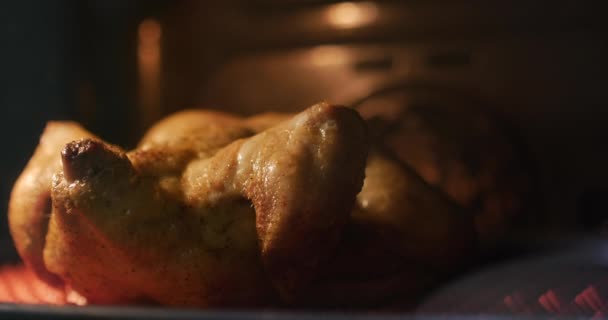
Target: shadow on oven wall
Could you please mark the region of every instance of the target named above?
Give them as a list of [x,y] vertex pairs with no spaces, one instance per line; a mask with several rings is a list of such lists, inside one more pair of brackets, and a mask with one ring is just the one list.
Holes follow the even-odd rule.
[[[182,0],[178,1],[59,1],[51,3],[43,1],[18,1],[0,4],[0,33],[5,44],[0,52],[0,115],[3,152],[0,169],[2,205],[6,204],[12,184],[34,149],[45,122],[51,119],[76,119],[108,141],[132,147],[143,130],[160,116],[187,107],[207,107],[249,114],[267,110],[294,111],[325,98],[340,104],[350,104],[396,83],[416,82],[463,92],[487,104],[488,109],[502,114],[518,129],[539,169],[541,210],[553,232],[568,226],[598,228],[607,215],[608,191],[604,184],[608,177],[605,127],[607,92],[605,85],[607,51],[600,8],[591,0],[574,4],[564,1],[516,1],[494,5],[479,1],[384,1],[348,2],[305,0],[280,1],[270,0],[214,2]],[[4,218],[0,224],[0,257],[15,258]],[[447,95],[441,89],[435,95]]]

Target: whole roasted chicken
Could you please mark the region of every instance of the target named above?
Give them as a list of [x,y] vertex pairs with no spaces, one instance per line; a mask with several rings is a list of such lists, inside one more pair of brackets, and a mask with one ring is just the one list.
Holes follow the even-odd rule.
[[147,132],[136,149],[129,152],[101,140],[73,122],[49,122],[32,158],[14,186],[9,207],[10,228],[17,248],[25,263],[47,282],[65,288],[94,304],[149,302],[175,306],[217,307],[278,306],[353,306],[382,304],[389,299],[416,293],[463,266],[475,252],[476,237],[473,217],[430,187],[413,172],[385,153],[376,141],[371,141],[365,121],[352,109],[320,103],[294,115],[267,114],[249,118],[202,110],[182,111],[159,122]]

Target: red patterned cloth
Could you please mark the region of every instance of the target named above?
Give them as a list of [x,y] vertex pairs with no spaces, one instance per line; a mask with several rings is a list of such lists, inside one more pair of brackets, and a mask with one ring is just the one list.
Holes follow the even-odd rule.
[[61,305],[66,304],[67,297],[63,288],[58,288],[50,286],[42,281],[30,270],[22,265],[15,266],[0,266],[0,303],[14,303],[37,304],[42,304]]

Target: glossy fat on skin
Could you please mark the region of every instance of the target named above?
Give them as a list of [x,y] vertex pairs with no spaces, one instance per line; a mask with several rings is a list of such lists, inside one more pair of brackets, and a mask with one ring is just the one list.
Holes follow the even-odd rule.
[[[457,265],[474,253],[477,243],[477,233],[474,229],[474,215],[454,202],[439,190],[434,188],[424,180],[422,176],[412,168],[407,168],[394,159],[376,150],[368,158],[363,189],[357,197],[357,206],[352,215],[352,223],[358,226],[354,232],[359,232],[363,229],[369,229],[359,236],[375,243],[376,248],[381,244],[376,243],[379,233],[372,232],[373,229],[389,229],[400,235],[400,240],[394,240],[402,247],[397,252],[406,253],[420,263],[437,267],[449,268]],[[282,113],[268,113],[247,119],[255,128],[262,129],[273,125],[291,115]],[[398,154],[407,154],[407,149],[398,149]],[[376,234],[373,240],[371,234]]]
[[180,182],[181,174],[188,163],[196,159],[207,158],[213,155],[221,148],[238,139],[251,136],[256,133],[246,124],[244,119],[228,114],[214,111],[202,110],[184,110],[171,115],[158,122],[147,131],[136,149],[128,153],[129,158],[140,175],[157,178],[161,189],[177,198],[181,197],[182,187]]
[[249,139],[238,141],[219,152],[215,157],[192,163],[184,173],[185,198],[196,206],[213,206],[215,202],[243,195],[252,201],[256,210],[256,222],[263,262],[271,278],[285,300],[290,300],[294,293],[312,278],[320,265],[333,252],[343,226],[348,220],[354,203],[354,199],[362,184],[368,145],[366,128],[358,114],[351,109],[334,107],[327,104],[318,104],[292,118]]
[[32,157],[14,185],[9,202],[8,218],[11,234],[18,252],[25,263],[30,268],[42,279],[52,284],[60,284],[59,279],[54,275],[49,273],[44,264],[42,254],[45,243],[45,239],[50,212],[51,202],[50,188],[53,174],[61,168],[60,152],[67,142],[78,139],[95,137],[94,135],[75,123],[54,121],[48,123],[41,136],[40,141]]
[[[76,290],[95,303],[124,302],[143,297],[168,305],[195,306],[241,306],[267,303],[274,298],[274,285],[285,299],[314,276],[316,269],[333,251],[342,225],[347,221],[356,196],[362,184],[367,148],[365,125],[355,111],[319,103],[286,122],[250,138],[235,141],[210,157],[189,162],[179,181],[181,193],[161,184],[159,177],[147,172],[146,157],[130,154],[100,141],[86,140],[70,143],[63,152],[63,171],[55,175],[52,189],[54,209],[44,254],[48,268],[63,278]],[[166,170],[162,175],[164,179],[171,175]]]
[[[423,291],[440,281],[443,275],[454,272],[467,264],[478,248],[478,238],[472,214],[454,203],[438,190],[433,189],[415,172],[405,167],[396,160],[375,150],[368,158],[364,185],[356,200],[357,204],[342,235],[336,254],[321,275],[307,291],[300,292],[299,301],[304,304],[330,306],[369,306],[400,294]],[[268,113],[249,118],[248,122],[259,130],[273,125],[290,116],[282,113]]]

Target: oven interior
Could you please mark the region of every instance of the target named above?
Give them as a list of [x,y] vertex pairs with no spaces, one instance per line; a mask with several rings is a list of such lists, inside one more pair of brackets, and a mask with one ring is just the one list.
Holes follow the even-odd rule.
[[[89,1],[25,2],[2,4],[0,24],[10,47],[0,54],[3,72],[0,76],[3,146],[1,190],[5,209],[13,182],[29,158],[45,122],[52,119],[75,119],[111,142],[132,147],[144,130],[165,115],[186,108],[207,108],[247,115],[268,111],[294,112],[322,100],[357,108],[362,114],[393,116],[406,112],[401,129],[411,133],[409,160],[420,163],[419,171],[430,158],[417,145],[425,136],[416,136],[416,116],[444,130],[442,134],[472,153],[499,145],[502,141],[480,139],[497,127],[520,157],[500,162],[516,171],[500,181],[513,181],[519,172],[525,171],[526,196],[520,205],[525,208],[519,227],[486,253],[478,266],[444,284],[413,309],[422,314],[441,314],[447,317],[472,314],[603,315],[608,292],[604,236],[608,214],[608,178],[605,123],[607,94],[604,83],[608,50],[600,1],[514,1],[506,3],[475,1],[364,1],[266,0],[215,2],[191,1]],[[273,313],[208,313],[196,311],[143,309],[124,311],[92,307],[86,311],[53,309],[5,304],[0,309],[9,317],[35,317],[39,313],[59,318],[86,317],[116,318],[163,317],[281,317]],[[0,246],[0,261],[7,264],[18,262],[4,218]],[[472,136],[485,141],[466,147]],[[479,123],[491,119],[491,130]],[[448,157],[458,151],[446,147]],[[454,193],[465,187],[456,183]]]

